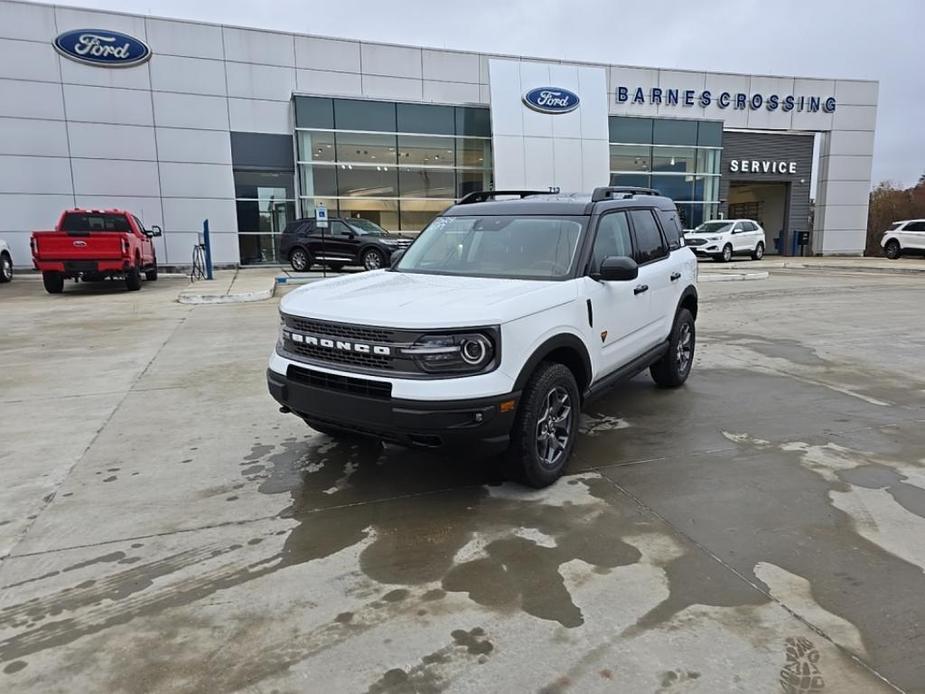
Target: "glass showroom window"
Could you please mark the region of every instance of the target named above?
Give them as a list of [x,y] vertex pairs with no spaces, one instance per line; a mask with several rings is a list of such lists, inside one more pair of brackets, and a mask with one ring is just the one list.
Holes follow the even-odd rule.
[[319,200],[324,200],[332,215],[366,218],[390,230],[413,231],[422,229],[431,219],[466,193],[492,187],[491,142],[488,109],[309,97],[296,97],[296,146],[298,158],[300,208],[303,216],[310,216]]
[[624,117],[611,117],[609,121],[611,185],[623,185],[655,188],[676,202],[682,224],[686,228],[691,228],[706,219],[715,218],[718,208],[720,155],[722,150],[722,123],[713,121]]
[[279,171],[275,172],[236,170],[234,174],[240,259],[242,264],[268,264],[281,262],[278,255],[278,237],[287,224],[295,218],[295,201],[292,171]]

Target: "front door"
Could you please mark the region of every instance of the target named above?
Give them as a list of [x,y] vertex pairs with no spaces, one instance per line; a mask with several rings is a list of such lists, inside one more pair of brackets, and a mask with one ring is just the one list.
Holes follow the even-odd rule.
[[[591,333],[590,343],[599,346],[599,351],[591,357],[595,360],[595,379],[608,374],[640,354],[644,351],[645,332],[649,319],[650,293],[638,291],[641,281],[609,282],[594,280],[587,276],[582,279],[585,299],[589,302],[589,329]],[[630,228],[626,212],[619,211],[607,214],[601,217],[597,228],[589,267],[592,274],[597,273],[604,258],[615,256],[634,257]]]

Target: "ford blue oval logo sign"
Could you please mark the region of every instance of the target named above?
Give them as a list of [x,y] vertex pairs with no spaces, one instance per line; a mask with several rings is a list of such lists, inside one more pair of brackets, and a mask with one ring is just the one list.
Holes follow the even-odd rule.
[[540,87],[527,91],[523,96],[523,103],[533,110],[543,113],[556,114],[567,113],[576,109],[580,102],[578,95],[566,89],[557,87]]
[[142,64],[150,58],[151,50],[144,42],[129,35],[118,32],[92,29],[82,29],[65,32],[57,36],[53,43],[58,52],[70,59],[86,64],[105,67],[127,67]]

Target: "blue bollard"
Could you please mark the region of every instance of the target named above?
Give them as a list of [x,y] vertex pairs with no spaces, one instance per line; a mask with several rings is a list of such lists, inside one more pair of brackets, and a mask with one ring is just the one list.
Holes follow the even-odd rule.
[[203,236],[206,271],[206,279],[211,280],[213,279],[213,270],[211,253],[211,249],[209,229],[209,221],[207,219],[203,221]]

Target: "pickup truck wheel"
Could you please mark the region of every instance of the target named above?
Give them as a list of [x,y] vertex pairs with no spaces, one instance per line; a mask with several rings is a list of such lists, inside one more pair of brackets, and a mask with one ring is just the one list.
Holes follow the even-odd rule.
[[304,248],[297,247],[290,252],[289,258],[290,264],[294,271],[299,272],[305,272],[309,270],[311,265],[311,258],[308,252]]
[[756,247],[754,251],[752,252],[751,256],[753,260],[761,260],[764,254],[764,244],[761,242],[759,242]]
[[384,255],[379,251],[375,249],[367,249],[362,256],[362,264],[366,270],[374,270],[382,268],[385,263]]
[[12,262],[10,256],[5,252],[0,255],[0,283],[6,283],[11,281],[13,274]]
[[665,355],[658,361],[650,367],[650,374],[657,385],[668,388],[678,387],[684,383],[689,375],[693,360],[696,337],[694,318],[688,309],[684,308],[680,310],[677,316],[669,338],[669,348]]
[[158,278],[158,267],[156,261],[149,269],[145,271],[145,279],[148,281],[156,281]]
[[898,259],[901,255],[902,251],[899,242],[894,239],[888,241],[884,247],[885,256],[889,259]]
[[578,421],[580,406],[580,395],[573,373],[564,364],[543,362],[534,373],[523,392],[512,432],[512,440],[508,455],[507,466],[510,474],[527,485],[536,488],[543,488],[555,482],[563,473],[573,448],[578,431]]
[[141,273],[139,267],[136,265],[131,268],[126,272],[125,279],[126,286],[128,290],[133,291],[139,290],[141,287]]
[[54,272],[43,272],[42,276],[43,280],[43,284],[46,291],[51,294],[60,293],[63,291],[64,283],[64,277],[60,273]]

